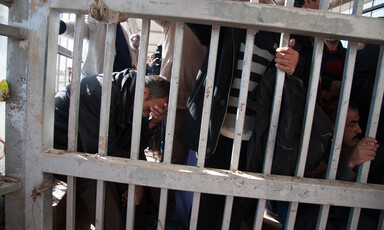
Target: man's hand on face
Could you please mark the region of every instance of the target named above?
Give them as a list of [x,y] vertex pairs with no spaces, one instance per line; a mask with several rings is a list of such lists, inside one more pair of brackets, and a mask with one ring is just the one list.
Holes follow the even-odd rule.
[[149,122],[149,129],[152,129],[156,127],[161,121],[163,117],[167,111],[168,107],[167,103],[164,103],[163,107],[162,108],[158,106],[154,106],[150,108],[151,112],[151,117],[152,117],[150,121]]
[[349,168],[353,169],[354,168],[359,165],[363,164],[364,162],[374,160],[376,155],[376,152],[379,146],[374,138],[369,137],[365,137],[357,143],[350,154],[346,157],[345,162]]
[[299,52],[294,49],[293,48],[295,44],[295,39],[291,39],[289,42],[289,47],[281,47],[276,49],[276,56],[275,60],[276,64],[276,67],[282,71],[286,72],[287,74],[292,75],[294,72],[298,63],[299,59]]

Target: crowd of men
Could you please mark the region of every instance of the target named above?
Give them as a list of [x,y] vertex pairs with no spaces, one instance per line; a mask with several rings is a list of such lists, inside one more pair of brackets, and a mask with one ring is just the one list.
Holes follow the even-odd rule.
[[[261,173],[273,100],[275,77],[277,69],[285,72],[285,82],[280,115],[279,127],[272,166],[272,174],[293,176],[299,151],[300,140],[313,52],[313,38],[292,34],[288,47],[278,47],[281,34],[265,31],[257,31],[255,35],[245,120],[240,153],[239,170]],[[352,89],[344,132],[337,176],[338,180],[355,181],[358,167],[366,161],[372,161],[368,182],[384,184],[383,160],[383,113],[380,120],[377,137],[364,136],[368,119],[367,108],[373,91],[379,46],[363,44],[363,48],[358,51]],[[243,64],[246,30],[221,26],[214,82],[214,89],[206,152],[205,167],[230,169],[231,157]],[[212,25],[187,24],[185,28],[178,97],[172,158],[173,164],[190,164],[189,160],[196,157],[199,141]],[[346,51],[339,40],[325,38],[319,89],[305,171],[305,177],[320,178],[325,177],[335,125]],[[118,25],[110,110],[108,155],[129,158],[131,145],[133,104],[136,78],[137,52],[139,48],[139,35],[128,38],[123,28]],[[140,150],[140,159],[145,160],[144,152],[167,112],[176,26],[176,22],[156,21],[163,29],[162,42],[153,60],[156,64],[149,63],[148,74],[145,80]],[[105,34],[105,24],[89,23],[86,28],[89,40],[96,39],[95,43],[90,42],[87,58],[89,64],[84,64],[80,92],[78,152],[98,153],[101,91],[103,86],[101,64],[104,56],[96,52],[98,46],[104,48],[101,33]],[[125,206],[126,185],[108,182],[106,188],[105,229],[125,229]],[[95,223],[96,182],[88,179],[77,180],[77,208],[82,211],[76,212],[76,229],[89,229],[89,225]],[[138,186],[136,203],[137,207],[135,228],[140,229],[152,229],[157,223],[158,194],[151,189]],[[221,229],[225,200],[224,196],[202,193],[198,218],[198,229]],[[70,85],[55,97],[55,148],[67,150],[67,143]],[[180,215],[180,202],[186,202],[172,191],[169,195],[166,229],[185,229],[189,227],[190,203],[181,209],[186,215]],[[230,229],[238,229],[245,224],[252,228],[256,200],[235,197],[232,213]],[[298,212],[295,229],[315,229],[319,207],[315,205],[301,205]],[[327,229],[346,229],[349,211],[344,207],[331,207]],[[379,218],[378,210],[362,210],[358,229],[376,229]],[[285,224],[286,203],[270,201],[266,211],[277,216],[281,224]],[[295,7],[318,9],[320,0],[295,0]],[[64,205],[59,204],[55,211],[55,229],[64,228],[63,215]],[[68,33],[72,28],[70,23],[61,22],[60,33]],[[93,72],[87,71],[89,66],[93,67]],[[367,62],[367,57],[374,61]]]

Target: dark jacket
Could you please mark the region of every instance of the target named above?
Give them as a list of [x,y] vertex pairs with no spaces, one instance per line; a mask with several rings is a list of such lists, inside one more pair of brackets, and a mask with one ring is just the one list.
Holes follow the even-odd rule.
[[[112,82],[109,128],[108,147],[108,155],[128,158],[130,157],[133,99],[134,100],[136,72],[127,69],[121,72],[113,73]],[[103,75],[96,75],[86,77],[81,80],[78,131],[78,151],[90,153],[98,153],[98,148],[101,98],[103,81]],[[67,150],[68,135],[68,119],[70,99],[70,84],[64,90],[58,93],[55,98],[55,119],[54,142],[55,148]],[[149,138],[153,135],[148,128],[148,123],[144,118],[142,122],[141,139],[141,148],[144,149],[148,144]],[[144,159],[142,154],[139,158]]]
[[[214,152],[227,107],[228,96],[232,81],[235,63],[238,59],[237,56],[241,42],[245,35],[245,31],[241,29],[221,27],[219,41],[215,75],[214,80],[211,114],[209,125],[207,149],[207,158]],[[208,61],[209,51],[206,56],[197,76],[195,84],[187,103],[187,107],[179,134],[179,139],[186,147],[197,151],[198,147],[200,133],[200,129],[205,91],[205,86],[207,74]],[[211,26],[203,25],[189,25],[192,31],[196,34],[202,45],[206,45],[208,51],[209,49],[211,34]]]
[[[246,30],[237,28],[221,27],[219,40],[216,66],[213,89],[213,94],[211,112],[209,124],[208,136],[206,154],[206,158],[213,154],[216,147],[220,131],[227,108],[227,104],[233,77],[237,63],[241,41],[245,41]],[[178,136],[179,141],[192,150],[197,151],[199,144],[200,131],[205,91],[205,86],[207,74],[209,52],[208,51],[196,79],[195,84],[187,103],[187,109],[185,113],[183,123]],[[212,27],[207,25],[188,24],[188,25],[200,41],[201,44],[206,46],[209,51]],[[303,76],[305,71],[309,72],[309,68],[305,69],[305,58],[301,54],[298,66],[295,71],[294,75],[299,76]],[[279,35],[271,32],[265,32],[266,36],[274,42],[269,41],[272,45],[279,42]],[[300,47],[306,48],[300,42],[295,43]],[[298,41],[305,41],[302,36]]]
[[[306,91],[302,81],[296,77],[286,75],[283,92],[274,154],[271,174],[288,175],[293,176],[295,171],[297,159],[300,149],[300,141],[303,123],[306,100]],[[263,76],[260,85],[254,90],[254,95],[256,106],[256,120],[253,134],[249,141],[247,157],[247,171],[261,172],[268,134],[271,114],[275,83],[275,76],[276,70],[273,68],[267,71]],[[310,172],[316,168],[322,160],[325,160],[331,139],[332,133],[332,126],[331,122],[325,113],[316,105],[315,110],[309,147],[305,170],[306,173]]]

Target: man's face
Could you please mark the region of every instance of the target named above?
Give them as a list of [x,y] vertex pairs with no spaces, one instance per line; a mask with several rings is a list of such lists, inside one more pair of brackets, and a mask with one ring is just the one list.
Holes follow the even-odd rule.
[[343,145],[351,146],[355,146],[361,138],[359,137],[362,132],[362,131],[358,123],[359,119],[359,115],[358,110],[349,108],[348,111],[347,115],[345,128],[343,138]]
[[316,10],[320,8],[319,7],[320,0],[305,0],[305,2],[303,6],[302,6],[303,8],[316,9]]
[[164,104],[168,102],[168,98],[152,98],[150,99],[144,98],[143,104],[143,108],[142,117],[145,117],[149,115],[151,111],[150,109],[154,107],[154,106],[158,106],[158,107],[163,109],[164,105]]

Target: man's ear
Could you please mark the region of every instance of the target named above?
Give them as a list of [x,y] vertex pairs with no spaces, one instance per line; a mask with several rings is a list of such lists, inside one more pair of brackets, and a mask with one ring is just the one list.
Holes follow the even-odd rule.
[[145,100],[149,97],[150,93],[148,88],[144,87],[144,100]]

